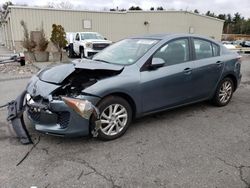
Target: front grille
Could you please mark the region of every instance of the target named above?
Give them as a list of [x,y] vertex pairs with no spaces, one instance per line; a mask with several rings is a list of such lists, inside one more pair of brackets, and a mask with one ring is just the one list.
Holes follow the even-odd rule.
[[96,54],[98,52],[88,52],[88,57],[90,57]]
[[66,128],[68,126],[70,117],[70,113],[68,112],[62,112],[58,113],[57,123],[59,124],[61,128]]
[[109,47],[109,44],[105,44],[99,43],[101,44],[93,44],[93,49],[96,50],[101,50],[107,47],[108,45]]

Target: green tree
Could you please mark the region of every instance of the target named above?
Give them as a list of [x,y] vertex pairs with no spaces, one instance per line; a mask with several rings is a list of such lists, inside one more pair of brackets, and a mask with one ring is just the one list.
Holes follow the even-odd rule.
[[241,17],[240,13],[236,12],[238,13],[235,13],[233,18],[232,20],[233,24],[233,28],[231,29],[233,29],[233,33],[236,34],[242,34],[243,29],[244,17]]
[[158,9],[156,10],[163,10],[165,9],[161,6],[156,8]]
[[154,11],[154,7],[151,7],[150,10],[153,11]]
[[196,8],[194,11],[194,13],[200,14],[199,13],[199,12]]
[[60,61],[62,61],[62,50],[65,46],[66,47],[67,42],[66,39],[66,34],[63,27],[60,25],[53,24],[52,26],[52,30],[51,37],[50,39],[53,44],[54,44],[58,51],[59,53],[60,51]]
[[212,17],[216,17],[216,16],[213,12],[207,11],[205,15],[208,16]]
[[14,4],[10,1],[8,1],[6,2],[2,5],[2,10],[4,13],[7,9],[9,5],[10,6]]
[[138,6],[132,6],[128,9],[131,10],[141,10],[143,9]]

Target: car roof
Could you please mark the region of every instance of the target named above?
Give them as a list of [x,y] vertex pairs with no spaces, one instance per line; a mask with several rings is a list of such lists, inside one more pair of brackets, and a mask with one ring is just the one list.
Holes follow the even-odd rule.
[[129,38],[135,38],[150,39],[156,39],[161,40],[170,38],[175,37],[195,37],[202,38],[210,40],[214,41],[212,40],[214,39],[205,36],[194,34],[177,33],[176,33],[162,33],[158,34],[153,34],[145,35],[133,36]]
[[98,34],[100,33],[94,32],[80,32],[78,33],[85,34]]
[[220,43],[220,42],[209,37],[208,37],[201,35],[195,34],[179,33],[159,33],[161,34],[156,34],[142,35],[129,37],[129,38],[140,39],[151,39],[162,40],[175,38],[182,37],[195,37],[208,40],[213,42],[219,45]]

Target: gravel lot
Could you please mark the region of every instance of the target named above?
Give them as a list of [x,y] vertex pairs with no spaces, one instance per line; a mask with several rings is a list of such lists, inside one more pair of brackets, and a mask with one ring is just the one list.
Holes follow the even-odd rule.
[[[205,102],[146,117],[135,121],[127,132],[122,138],[108,142],[104,142],[87,138],[67,139],[43,135],[36,132],[29,126],[32,136],[36,143],[35,147],[31,145],[25,146],[20,144],[14,137],[10,136],[5,119],[7,110],[0,110],[0,187],[28,187],[32,186],[43,187],[160,187],[199,188],[203,187],[232,188],[250,188],[250,57],[244,56],[242,64],[242,70],[243,74],[242,83],[228,106],[221,108],[214,107]],[[27,79],[0,82],[0,105],[13,98],[27,85]],[[26,156],[25,160],[21,161]]]
[[0,81],[2,81],[16,78],[20,78],[29,77],[31,76],[38,71],[38,70],[39,69],[32,64],[28,63],[27,62],[25,66],[20,66],[20,63],[16,62],[11,63],[1,64],[0,65]]

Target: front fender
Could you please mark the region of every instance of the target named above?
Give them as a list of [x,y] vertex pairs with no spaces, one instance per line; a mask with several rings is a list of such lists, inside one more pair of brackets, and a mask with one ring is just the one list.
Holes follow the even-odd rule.
[[134,102],[136,106],[137,113],[140,113],[142,109],[140,93],[139,76],[129,76],[125,75],[127,76],[117,76],[104,79],[99,81],[93,85],[85,89],[84,92],[93,94],[102,98],[106,96],[111,95],[117,93],[124,94],[130,97]]

